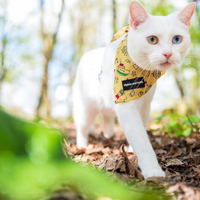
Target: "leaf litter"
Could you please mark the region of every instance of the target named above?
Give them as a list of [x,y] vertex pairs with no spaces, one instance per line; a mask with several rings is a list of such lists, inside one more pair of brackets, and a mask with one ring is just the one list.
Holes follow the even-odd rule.
[[85,165],[90,164],[100,170],[104,170],[111,176],[116,176],[126,181],[130,185],[140,188],[148,188],[149,190],[160,189],[164,189],[166,193],[172,196],[172,199],[185,200],[200,200],[200,135],[195,133],[186,138],[184,137],[175,138],[177,137],[167,135],[163,133],[158,135],[157,133],[152,132],[148,132],[149,137],[161,167],[165,172],[167,178],[152,177],[148,179],[144,180],[138,165],[137,156],[132,152],[128,152],[128,144],[121,128],[116,124],[113,138],[107,139],[103,136],[102,126],[98,125],[95,126],[95,130],[90,134],[88,146],[84,149],[78,149],[75,144],[76,134],[75,128],[73,123],[66,125],[65,132],[67,133],[68,141],[64,140],[64,150],[67,156],[69,156],[77,162],[80,162]]

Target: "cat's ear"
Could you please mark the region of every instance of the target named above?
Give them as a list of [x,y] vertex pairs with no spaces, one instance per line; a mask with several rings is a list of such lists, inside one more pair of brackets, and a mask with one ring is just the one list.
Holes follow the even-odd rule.
[[135,28],[144,22],[149,18],[149,15],[148,14],[142,6],[142,5],[135,1],[133,1],[130,7],[130,17],[131,15],[130,23],[131,27]]
[[190,22],[196,8],[196,3],[192,3],[190,4],[181,11],[177,16],[180,21],[185,24],[185,25],[190,26]]

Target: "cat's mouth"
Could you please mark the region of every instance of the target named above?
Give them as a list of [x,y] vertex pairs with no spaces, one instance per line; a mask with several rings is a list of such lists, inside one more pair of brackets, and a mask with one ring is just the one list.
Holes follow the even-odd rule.
[[166,71],[171,68],[173,68],[174,65],[172,65],[174,64],[168,61],[166,61],[164,62],[159,64],[159,67],[158,67],[160,71]]
[[172,67],[172,63],[169,62],[169,61],[165,61],[167,62],[162,63],[161,62],[159,67],[161,71],[165,71],[171,68]]
[[165,62],[160,64],[160,66],[164,67],[168,67],[172,64],[171,63],[167,61]]

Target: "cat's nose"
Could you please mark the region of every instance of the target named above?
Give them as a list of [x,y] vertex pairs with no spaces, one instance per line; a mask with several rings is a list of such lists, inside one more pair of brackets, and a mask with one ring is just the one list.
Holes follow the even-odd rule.
[[172,55],[172,53],[163,53],[163,54],[168,60]]

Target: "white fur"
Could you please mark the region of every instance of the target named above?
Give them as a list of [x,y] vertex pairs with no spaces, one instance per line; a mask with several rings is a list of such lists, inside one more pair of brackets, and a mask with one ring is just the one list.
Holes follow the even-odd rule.
[[[109,138],[113,135],[114,119],[116,113],[120,123],[124,131],[128,141],[132,147],[138,158],[139,165],[144,176],[146,178],[153,176],[159,176],[164,177],[165,175],[159,165],[152,147],[146,133],[146,129],[150,107],[150,103],[155,91],[156,83],[148,93],[139,99],[115,105],[114,100],[114,93],[113,89],[114,75],[114,63],[116,50],[123,37],[104,48],[96,49],[85,54],[82,58],[79,64],[75,81],[73,87],[73,116],[77,131],[77,145],[79,148],[86,147],[88,140],[89,131],[96,115],[100,112],[102,113],[104,124],[104,135]],[[170,15],[165,17],[149,15],[148,19],[137,27],[131,27],[128,36],[128,51],[130,56],[134,62],[144,69],[153,69],[166,70],[175,66],[179,65],[182,61],[190,45],[190,37],[188,31],[188,27],[178,20],[177,15]],[[152,45],[148,43],[146,38],[151,35],[158,36],[159,42],[157,45]],[[174,35],[181,35],[183,38],[182,44],[177,45],[172,44],[172,39]],[[173,54],[168,61],[172,64],[168,66],[161,66],[160,63],[166,62],[166,57],[162,54],[166,52],[170,52]],[[102,69],[100,77],[99,74]]]

